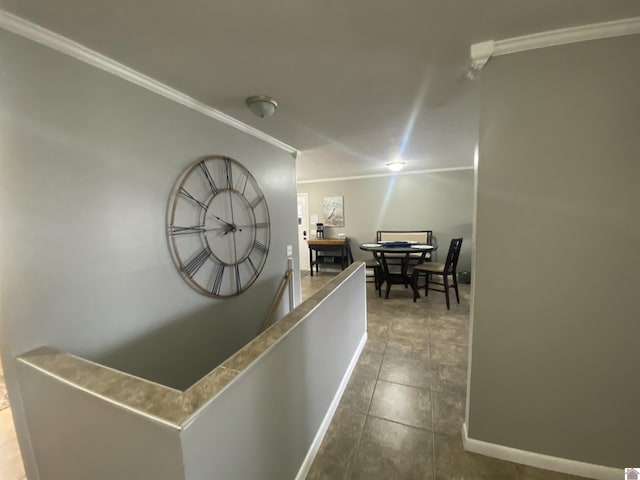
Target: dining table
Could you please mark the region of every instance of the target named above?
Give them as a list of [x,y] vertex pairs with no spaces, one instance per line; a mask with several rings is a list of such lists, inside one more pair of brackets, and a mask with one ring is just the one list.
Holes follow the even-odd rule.
[[[402,284],[406,287],[411,286],[411,276],[408,271],[411,263],[419,264],[425,261],[426,254],[437,250],[437,246],[412,242],[398,241],[386,242],[366,243],[360,244],[360,250],[371,252],[380,265],[382,276],[382,282],[386,282],[386,287],[385,298],[389,297],[390,290],[392,285]],[[399,265],[394,265],[393,261],[399,259]],[[400,268],[391,269],[396,266]]]

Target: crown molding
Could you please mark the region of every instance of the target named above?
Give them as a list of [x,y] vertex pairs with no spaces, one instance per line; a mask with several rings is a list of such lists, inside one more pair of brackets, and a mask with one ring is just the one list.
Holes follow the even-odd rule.
[[478,43],[471,45],[471,68],[474,70],[481,70],[490,58],[494,55],[495,49],[495,43],[493,40],[489,40],[489,41]]
[[0,28],[28,39],[74,58],[132,83],[221,122],[290,153],[297,157],[299,151],[295,148],[210,106],[110,58],[65,37],[3,10],[0,10]]
[[477,70],[481,69],[491,57],[504,55],[537,49],[574,43],[635,34],[640,34],[640,17],[634,17],[619,20],[554,30],[500,40],[483,42],[472,45],[470,54],[473,68]]
[[439,173],[470,170],[474,170],[475,166],[463,166],[461,167],[451,167],[408,171],[394,172],[389,172],[377,174],[371,174],[352,176],[342,177],[324,178],[308,180],[300,180],[295,183],[299,184],[319,183],[326,182],[339,181],[358,180],[372,178],[411,175],[422,174]]

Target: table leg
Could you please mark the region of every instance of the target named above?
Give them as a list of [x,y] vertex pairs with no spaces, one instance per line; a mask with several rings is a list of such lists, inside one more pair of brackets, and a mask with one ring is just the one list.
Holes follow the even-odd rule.
[[406,253],[404,260],[402,261],[401,270],[401,274],[404,281],[405,289],[408,285],[407,280],[407,274],[410,255],[409,253]]
[[385,298],[388,298],[390,291],[392,283],[391,275],[384,253],[380,252],[379,255],[378,260],[381,266],[382,275],[384,280],[381,280],[380,289],[382,288],[382,281],[386,282]]
[[312,278],[313,276],[313,250],[310,246],[309,248],[309,252],[310,268],[310,274]]

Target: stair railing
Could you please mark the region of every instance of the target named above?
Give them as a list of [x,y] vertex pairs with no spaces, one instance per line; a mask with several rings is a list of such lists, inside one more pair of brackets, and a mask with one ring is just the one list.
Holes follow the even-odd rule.
[[293,271],[293,259],[289,258],[288,261],[288,268],[281,283],[274,301],[271,307],[268,315],[262,325],[259,333],[262,333],[272,325],[275,315],[284,295],[285,291],[289,290],[289,308],[290,312],[294,308],[293,295],[293,285],[292,281]]

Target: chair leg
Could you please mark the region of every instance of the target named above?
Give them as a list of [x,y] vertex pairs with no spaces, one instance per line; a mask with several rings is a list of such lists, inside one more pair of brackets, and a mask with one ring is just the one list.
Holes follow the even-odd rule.
[[378,289],[378,285],[379,281],[377,267],[375,267],[373,268],[374,278],[374,286],[377,291]]
[[413,291],[413,302],[417,302],[416,301],[419,295],[418,291],[419,273],[421,273],[417,270],[414,270],[412,274],[411,280],[411,284]]
[[391,287],[391,282],[387,281],[386,293],[385,294],[385,299],[388,299]]
[[458,304],[460,303],[458,287],[457,276],[455,272],[454,271],[453,277],[454,287],[456,295],[457,302]]
[[447,309],[449,310],[450,308],[449,288],[448,279],[448,275],[443,275],[444,293],[445,293]]
[[381,270],[379,266],[378,266],[374,268],[374,277],[375,287],[378,292],[378,293],[381,298],[382,278],[382,274]]

